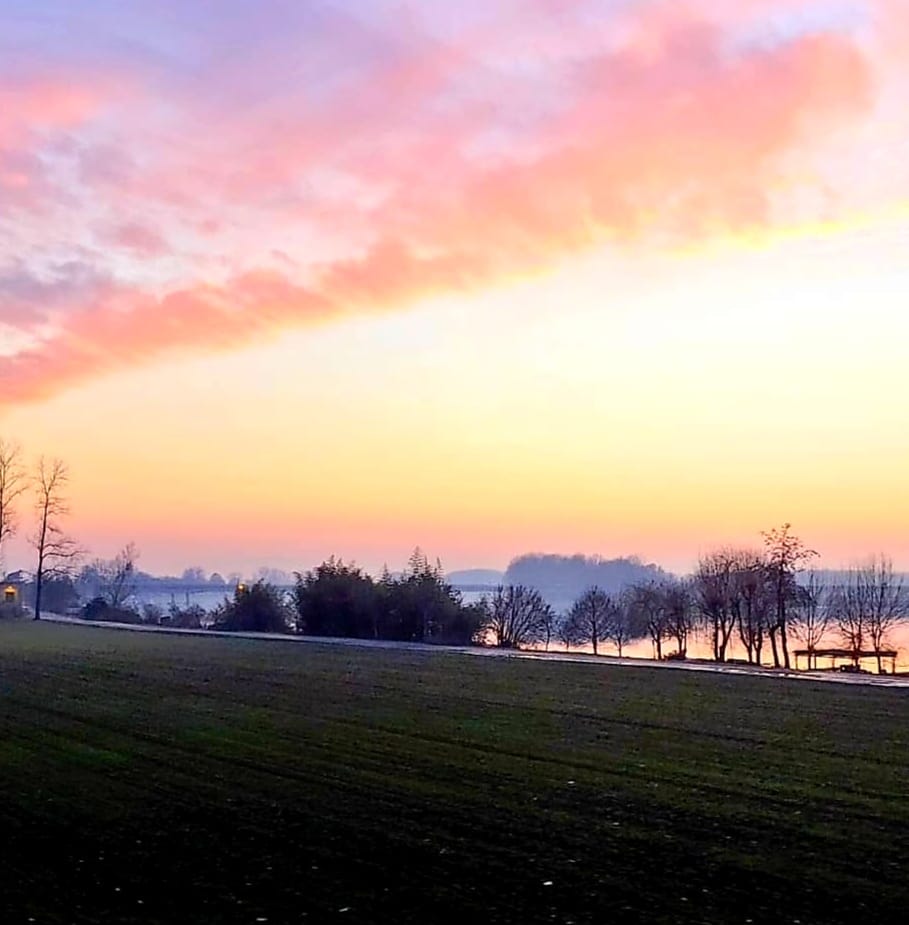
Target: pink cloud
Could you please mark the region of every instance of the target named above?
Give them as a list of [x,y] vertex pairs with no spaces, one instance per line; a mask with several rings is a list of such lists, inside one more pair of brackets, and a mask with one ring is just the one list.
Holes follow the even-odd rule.
[[59,82],[38,81],[32,82],[0,84],[0,145],[8,145],[37,130],[73,126],[86,119],[94,110],[97,104],[97,95],[88,89]]
[[[368,68],[333,101],[315,103],[295,87],[282,88],[287,106],[237,114],[225,125],[205,121],[195,102],[187,103],[195,132],[169,109],[167,119],[146,135],[136,121],[123,117],[145,146],[112,159],[131,168],[94,174],[96,198],[118,211],[153,206],[182,230],[196,231],[199,248],[215,248],[234,222],[251,222],[251,248],[261,242],[263,261],[280,252],[306,268],[307,284],[272,272],[238,272],[216,287],[188,282],[160,298],[126,282],[55,313],[54,333],[39,347],[0,361],[0,404],[45,398],[80,381],[183,351],[226,350],[346,312],[392,310],[437,292],[473,291],[505,277],[549,266],[581,249],[609,242],[697,238],[771,223],[776,183],[785,155],[807,147],[871,109],[876,91],[873,66],[860,42],[836,31],[808,33],[768,47],[730,48],[728,28],[735,17],[711,4],[682,1],[650,4],[614,19],[611,42],[591,48],[582,31],[538,38],[558,60],[559,93],[550,95],[545,70],[531,79],[496,62],[496,29],[487,26],[443,45],[428,39]],[[289,248],[283,239],[303,226],[347,242],[349,256],[315,261]],[[119,222],[114,243],[148,257],[166,253],[170,230]],[[56,124],[87,118],[83,100],[50,94],[37,109]],[[734,6],[740,19],[806,5],[751,0]],[[493,133],[497,156],[477,156],[477,144]],[[0,124],[0,135],[22,129],[16,120]],[[234,253],[235,264],[248,265],[247,253]],[[482,75],[486,96],[472,87]]]
[[0,405],[51,397],[63,389],[114,370],[130,368],[173,353],[227,349],[252,340],[256,342],[288,326],[309,323],[326,318],[331,309],[322,297],[293,285],[276,274],[257,273],[235,278],[228,287],[200,287],[175,291],[160,299],[110,286],[89,303],[68,312],[57,325],[55,332],[42,346],[23,351],[0,364]]
[[151,257],[159,256],[168,252],[168,244],[160,233],[148,225],[137,222],[129,222],[113,229],[107,236],[112,244],[142,256]]

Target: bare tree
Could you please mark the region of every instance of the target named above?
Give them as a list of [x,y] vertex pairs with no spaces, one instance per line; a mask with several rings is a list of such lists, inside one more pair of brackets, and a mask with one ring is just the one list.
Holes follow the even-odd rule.
[[730,583],[730,602],[735,618],[739,639],[745,650],[748,662],[761,665],[765,635],[769,629],[773,607],[770,579],[767,563],[759,553],[749,550],[742,550],[737,553]]
[[878,672],[883,673],[881,650],[887,642],[887,638],[892,630],[905,619],[909,610],[909,603],[902,579],[894,575],[892,559],[882,554],[870,558],[862,570],[864,579],[870,590],[870,606],[868,616],[869,635],[876,655]]
[[733,604],[733,575],[736,563],[736,552],[729,550],[720,550],[709,554],[700,560],[694,580],[694,591],[696,603],[700,615],[710,634],[714,660],[721,662],[725,661],[729,643],[736,624],[736,616]]
[[15,506],[17,501],[27,488],[27,479],[21,460],[21,451],[18,445],[6,442],[0,437],[0,570],[4,564],[3,551],[5,542],[15,534],[16,530]]
[[594,656],[598,654],[599,643],[607,637],[608,623],[615,605],[609,595],[599,587],[591,587],[576,600],[569,613],[568,620],[572,627],[573,637],[578,644],[591,644]]
[[688,641],[693,628],[693,604],[690,584],[683,581],[668,581],[663,584],[664,603],[668,637],[676,642],[678,656],[686,659]]
[[578,629],[569,611],[568,613],[563,613],[557,620],[555,633],[556,637],[566,650],[569,650],[572,645],[577,645],[581,644],[579,637]]
[[98,594],[103,597],[109,606],[116,609],[121,608],[136,591],[136,564],[139,554],[134,542],[128,542],[112,560],[96,560],[91,567],[95,574]]
[[829,604],[832,620],[843,642],[852,654],[854,665],[859,666],[859,653],[864,649],[867,632],[867,611],[866,590],[857,569],[851,569],[842,581],[832,590]]
[[631,623],[644,628],[651,639],[654,655],[658,660],[662,660],[662,644],[668,635],[668,622],[665,597],[661,586],[654,583],[632,585],[623,596],[623,608],[629,612]]
[[548,652],[553,636],[556,635],[558,628],[558,616],[553,608],[547,604],[541,618],[542,641],[544,642],[544,651]]
[[909,601],[901,579],[894,575],[892,561],[884,555],[872,557],[863,564],[849,569],[844,582],[834,591],[832,603],[833,617],[842,638],[852,653],[854,665],[859,665],[860,654],[869,643],[876,656],[879,673],[883,670],[881,651],[889,634],[909,614]]
[[606,623],[606,637],[615,647],[620,658],[623,656],[625,646],[636,639],[641,638],[644,632],[637,618],[636,612],[630,603],[627,595],[622,595],[621,599],[613,603],[609,610]]
[[762,533],[767,561],[768,572],[771,576],[775,607],[775,618],[770,627],[770,636],[775,666],[779,667],[779,655],[776,643],[776,635],[779,631],[784,666],[791,668],[788,644],[788,612],[797,597],[797,587],[796,576],[804,567],[807,562],[818,555],[817,551],[807,548],[802,541],[791,532],[791,524],[785,522],[782,526]]
[[797,638],[804,643],[809,654],[808,659],[809,668],[817,666],[816,657],[812,654],[821,644],[830,627],[832,614],[832,594],[816,572],[809,572],[805,581],[800,586],[795,608],[791,616],[792,629]]
[[509,585],[496,588],[491,597],[485,602],[486,616],[486,630],[492,634],[497,646],[505,648],[518,648],[523,645],[541,641],[545,635],[551,610],[538,591],[521,585]]
[[38,463],[34,477],[35,501],[37,525],[31,541],[37,555],[35,579],[35,597],[34,620],[40,619],[43,584],[46,579],[68,575],[81,552],[75,541],[65,534],[61,522],[70,513],[65,491],[68,484],[68,471],[66,466],[59,458],[49,461],[42,457]]

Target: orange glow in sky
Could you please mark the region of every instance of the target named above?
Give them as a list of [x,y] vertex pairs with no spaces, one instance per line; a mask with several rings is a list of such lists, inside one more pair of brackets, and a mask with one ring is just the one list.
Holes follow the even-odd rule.
[[[760,543],[759,531],[787,520],[833,566],[882,549],[909,570],[909,311],[909,115],[909,6],[900,0],[790,0],[460,4],[456,11],[428,5],[403,22],[383,0],[298,11],[264,0],[253,23],[241,7],[211,23],[195,5],[164,3],[109,7],[69,24],[91,55],[54,45],[20,4],[0,3],[11,27],[0,48],[0,436],[67,461],[72,473],[72,531],[98,556],[135,540],[147,570],[305,568],[333,553],[374,568],[400,565],[417,543],[449,567],[500,566],[524,550],[638,555],[681,571],[718,543]],[[6,564],[27,564],[21,535]]]

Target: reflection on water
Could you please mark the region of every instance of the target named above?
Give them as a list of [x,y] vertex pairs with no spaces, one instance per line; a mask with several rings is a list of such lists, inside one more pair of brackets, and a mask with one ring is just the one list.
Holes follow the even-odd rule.
[[160,608],[165,612],[173,605],[183,609],[192,606],[200,606],[208,613],[223,603],[225,599],[232,596],[232,591],[225,589],[197,592],[140,592],[135,595],[136,603],[140,608],[146,605],[153,605]]
[[[909,625],[904,624],[892,632],[887,641],[887,646],[897,649],[897,671],[909,671]],[[712,644],[707,634],[697,633],[689,641],[687,653],[689,658],[712,659]],[[649,640],[639,640],[624,647],[623,655],[636,658],[650,658],[654,657],[653,648]],[[745,659],[746,655],[744,647],[734,637],[727,649],[727,658]],[[819,648],[841,646],[842,642],[835,632],[829,632]],[[768,642],[762,655],[764,664],[772,666],[772,653]],[[792,636],[789,641],[790,656],[798,648],[803,648],[805,645]],[[599,647],[600,654],[616,655],[615,648],[607,644]],[[869,670],[876,671],[876,666],[871,659],[862,665]],[[589,646],[573,648],[569,651],[592,652]],[[556,643],[550,650],[562,651],[563,647]],[[805,660],[801,658],[801,667],[805,667]],[[794,668],[794,656],[792,662]]]
[[[192,592],[141,593],[136,596],[138,605],[153,604],[165,611],[173,604],[181,608],[196,604],[208,612],[212,611],[231,595],[231,589],[225,588],[219,590]],[[897,649],[897,670],[909,672],[909,624],[904,624],[893,631],[887,641],[888,646]],[[712,649],[709,637],[703,633],[697,633],[689,640],[688,653],[689,658],[712,659]],[[653,649],[649,640],[639,640],[624,647],[623,652],[625,656],[637,658],[653,658]],[[745,651],[733,634],[727,653],[728,658],[745,658]],[[833,647],[843,644],[835,632],[829,632],[825,638],[821,647]],[[464,592],[462,596],[465,603],[477,602],[483,594],[477,592]],[[600,655],[616,655],[616,649],[605,642],[599,646]],[[771,649],[768,642],[763,653],[765,664],[772,665]],[[793,636],[790,640],[790,653],[804,645]],[[592,653],[591,646],[572,647],[570,651]],[[555,641],[550,646],[550,651],[565,651],[561,645]],[[869,662],[865,667],[876,671],[876,666]]]

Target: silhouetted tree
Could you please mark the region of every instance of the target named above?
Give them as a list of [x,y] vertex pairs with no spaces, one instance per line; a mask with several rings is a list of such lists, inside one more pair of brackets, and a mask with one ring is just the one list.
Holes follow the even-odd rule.
[[623,608],[629,612],[630,624],[644,628],[651,641],[654,654],[658,660],[662,659],[662,644],[669,634],[669,624],[665,596],[661,585],[654,583],[632,585],[623,596]]
[[[461,607],[461,595],[445,582],[441,563],[431,564],[418,546],[412,554],[403,575],[394,580],[385,572],[380,583],[380,636],[402,641],[441,642],[454,631]],[[463,641],[463,629],[455,634]]]
[[694,626],[694,615],[691,588],[688,582],[676,580],[668,580],[661,585],[663,595],[668,638],[673,639],[677,646],[676,655],[683,659],[687,657],[687,651],[688,641]]
[[233,599],[226,602],[214,612],[212,628],[216,630],[238,632],[284,633],[289,631],[289,609],[282,592],[267,583],[259,581],[249,586],[239,586],[236,590]]
[[696,604],[700,617],[710,635],[714,660],[721,662],[725,661],[729,643],[736,624],[735,613],[732,603],[733,591],[732,587],[734,570],[736,565],[736,554],[729,550],[721,550],[706,555],[700,560],[693,584]]
[[763,533],[767,568],[771,578],[775,608],[775,618],[770,627],[770,637],[775,666],[779,667],[779,656],[776,643],[776,634],[779,633],[784,667],[791,668],[788,644],[788,613],[798,596],[796,575],[803,569],[806,562],[817,556],[817,552],[806,547],[802,541],[791,532],[791,524],[785,523],[780,527]]
[[601,588],[595,586],[586,590],[573,604],[567,618],[570,628],[570,635],[574,642],[579,645],[590,644],[594,655],[599,654],[599,643],[607,638],[609,621],[613,616],[616,605],[612,598]]
[[573,645],[580,645],[581,643],[579,631],[577,625],[572,616],[571,611],[560,615],[556,620],[555,631],[556,637],[567,651]]
[[609,640],[615,648],[619,657],[623,657],[625,646],[643,636],[645,632],[631,603],[630,595],[626,592],[610,605],[605,626],[605,638]]
[[4,561],[3,554],[6,541],[14,535],[17,527],[15,513],[16,502],[27,489],[26,474],[21,461],[21,451],[16,444],[9,443],[0,438],[0,577],[2,577]]
[[541,641],[548,616],[549,607],[538,591],[519,585],[498,586],[486,603],[486,613],[485,628],[492,636],[497,646],[507,648],[516,648]]
[[558,617],[554,609],[547,605],[543,615],[542,636],[542,640],[544,647],[544,651],[548,652],[552,639],[556,632]]
[[730,606],[733,613],[740,641],[745,650],[748,662],[761,665],[765,637],[773,622],[773,600],[771,576],[766,561],[759,553],[748,550],[742,550],[735,553],[729,586]]
[[297,573],[292,595],[297,631],[308,635],[359,638],[379,638],[378,594],[373,579],[356,566],[333,557],[304,574]]
[[795,609],[791,615],[791,622],[794,633],[805,645],[809,653],[809,668],[816,667],[816,658],[812,654],[821,644],[831,625],[834,596],[817,573],[813,572],[807,576],[807,580],[799,586]]
[[891,560],[884,555],[871,557],[866,563],[850,569],[841,584],[831,592],[831,612],[843,641],[853,654],[854,665],[858,666],[860,659],[859,653],[869,647],[876,653],[879,673],[883,668],[880,652],[884,646],[887,636],[898,623],[905,619],[909,610],[909,601],[901,579],[894,576]]
[[40,619],[44,581],[50,577],[60,578],[68,575],[81,551],[75,542],[63,532],[62,522],[69,512],[66,490],[68,479],[68,472],[64,463],[58,459],[47,461],[42,457],[38,463],[34,479],[36,498],[37,527],[32,537],[32,543],[37,555],[35,578],[34,620]]
[[378,638],[402,641],[465,645],[473,644],[484,621],[484,611],[480,605],[464,606],[460,593],[445,580],[440,563],[431,564],[423,553],[417,548],[402,575],[392,576],[386,567],[377,582],[355,566],[332,558],[305,574],[298,573],[292,596],[298,631],[314,635]]
[[130,542],[125,545],[112,560],[97,559],[82,570],[79,581],[93,587],[93,595],[105,599],[110,607],[120,609],[135,594],[137,578],[136,563],[139,553],[134,543]]
[[889,634],[898,624],[906,619],[909,603],[902,579],[894,575],[892,559],[882,554],[870,558],[862,568],[862,578],[869,589],[870,605],[868,613],[868,629],[873,649],[876,654],[878,672],[883,673],[881,650],[887,643]]

